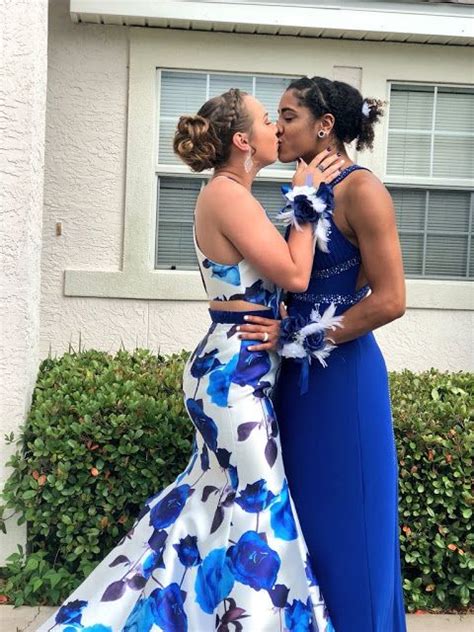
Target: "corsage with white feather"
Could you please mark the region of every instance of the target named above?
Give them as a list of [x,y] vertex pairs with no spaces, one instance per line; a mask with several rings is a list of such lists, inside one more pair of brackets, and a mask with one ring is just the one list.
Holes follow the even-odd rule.
[[286,201],[286,206],[281,210],[277,217],[285,225],[291,225],[300,231],[302,224],[310,223],[313,225],[314,247],[318,247],[322,252],[328,252],[329,233],[330,227],[329,217],[333,213],[334,205],[334,198],[332,186],[322,182],[317,190],[312,186],[308,185],[292,187],[288,185],[281,186],[281,190]]
[[301,393],[305,393],[308,389],[309,367],[313,359],[318,360],[324,367],[328,366],[326,360],[332,351],[336,348],[335,344],[326,337],[328,332],[342,326],[342,316],[335,316],[336,307],[333,302],[321,315],[317,309],[313,309],[308,319],[300,315],[287,317],[281,320],[278,352],[282,357],[294,359],[302,363],[300,381]]

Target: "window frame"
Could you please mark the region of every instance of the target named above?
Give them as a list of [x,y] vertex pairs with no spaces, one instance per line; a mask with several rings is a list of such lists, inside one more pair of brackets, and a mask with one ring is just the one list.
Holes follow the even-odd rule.
[[[172,69],[257,74],[295,75],[295,63],[299,59],[301,74],[310,74],[314,70],[308,50],[317,49],[320,74],[331,76],[335,67],[343,67],[356,58],[358,67],[363,68],[361,90],[366,95],[386,95],[388,81],[399,83],[444,83],[439,79],[449,75],[457,85],[465,76],[466,64],[459,49],[446,50],[436,65],[430,63],[433,47],[403,44],[384,45],[336,40],[310,40],[287,37],[277,39],[281,54],[276,62],[273,53],[276,37],[228,33],[205,33],[164,29],[144,29],[130,28],[129,45],[128,111],[125,168],[125,196],[123,214],[122,264],[120,269],[98,270],[93,262],[84,264],[83,269],[65,269],[64,274],[64,295],[69,296],[174,301],[206,301],[198,271],[190,271],[154,269],[156,222],[156,120],[157,94],[156,69],[160,67]],[[407,283],[407,305],[412,308],[427,309],[474,310],[473,283],[466,281],[448,281],[409,279]],[[385,160],[384,145],[386,141],[386,120],[381,124],[372,153],[365,152],[358,162],[383,177]],[[412,64],[413,46],[417,48],[419,64]],[[269,179],[284,177],[279,169],[277,174],[268,174]],[[175,53],[179,47],[179,62]],[[221,59],[225,49],[225,61]]]
[[[468,178],[443,178],[432,176],[401,176],[387,173],[388,152],[384,151],[383,181],[388,186],[397,186],[402,185],[407,188],[430,188],[471,190],[473,185],[472,180]],[[386,99],[389,111],[390,105],[391,89],[392,85],[399,85],[429,87],[458,88],[469,88],[473,89],[473,85],[459,82],[427,81],[422,81],[394,79],[387,80]],[[389,127],[389,114],[386,119],[386,124],[384,130],[383,139],[384,147],[388,149]],[[430,133],[433,134],[433,126]]]
[[[387,169],[388,165],[388,147],[390,128],[390,112],[389,110],[384,136],[385,157],[384,164],[384,184],[390,189],[414,189],[423,191],[425,195],[425,206],[424,229],[419,231],[411,230],[400,230],[400,234],[423,235],[423,243],[422,266],[424,271],[426,263],[426,246],[428,235],[439,234],[435,231],[427,231],[429,197],[430,191],[442,190],[455,191],[466,191],[470,193],[470,204],[468,229],[466,233],[452,233],[453,236],[467,236],[467,252],[466,271],[469,272],[470,267],[472,232],[474,221],[474,193],[472,180],[467,178],[450,178],[430,176],[410,176],[389,174]],[[436,99],[438,88],[473,89],[472,84],[467,84],[447,82],[432,82],[387,80],[387,100],[389,104],[392,93],[392,86],[416,86],[433,88],[433,98]],[[462,281],[470,283],[473,279],[466,276],[427,276],[423,274],[406,274],[407,280],[414,279],[436,281]],[[426,134],[430,136],[431,146],[430,158],[432,171],[433,153],[433,146],[435,134],[436,107],[433,107],[431,129]],[[453,136],[460,135],[452,132]]]

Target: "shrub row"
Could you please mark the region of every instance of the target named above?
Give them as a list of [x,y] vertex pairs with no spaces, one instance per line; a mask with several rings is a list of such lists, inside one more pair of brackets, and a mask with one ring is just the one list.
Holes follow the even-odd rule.
[[[122,350],[114,356],[93,350],[46,360],[41,365],[30,412],[16,452],[9,461],[12,472],[4,488],[2,514],[15,512],[28,528],[28,548],[12,555],[3,571],[5,596],[14,604],[56,604],[63,600],[130,528],[144,500],[170,483],[185,467],[191,453],[193,430],[185,411],[181,391],[181,381],[186,352],[164,358],[141,349],[131,353]],[[447,374],[432,370],[418,375],[407,371],[391,374],[392,401],[400,471],[400,517],[402,561],[407,609],[442,610],[461,609],[469,605],[474,565],[472,554],[472,453],[474,430],[472,410],[474,375],[470,373]]]

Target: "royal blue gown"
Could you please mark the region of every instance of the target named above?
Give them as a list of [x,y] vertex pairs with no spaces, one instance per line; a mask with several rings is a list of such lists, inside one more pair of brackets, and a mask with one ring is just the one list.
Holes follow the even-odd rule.
[[[310,555],[337,632],[406,632],[400,569],[397,486],[397,459],[394,441],[386,365],[372,332],[351,341],[340,345],[328,357],[327,368],[313,360],[310,366],[306,393],[302,381],[301,364],[292,358],[283,360],[274,395],[274,401],[280,426],[285,469]],[[366,296],[369,287],[356,287],[361,261],[359,250],[340,232],[331,216],[328,253],[316,250],[310,283],[306,292],[290,295],[288,299],[289,315],[308,316],[315,305],[322,312],[333,302],[337,307],[336,314],[341,314]],[[333,183],[333,187],[359,167],[354,165],[344,170]]]

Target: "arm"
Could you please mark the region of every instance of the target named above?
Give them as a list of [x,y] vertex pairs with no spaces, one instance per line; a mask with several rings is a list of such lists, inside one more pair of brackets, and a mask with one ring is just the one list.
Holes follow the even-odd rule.
[[384,325],[402,316],[405,310],[405,287],[401,251],[396,227],[395,214],[391,197],[383,185],[371,175],[368,174],[347,191],[349,196],[347,207],[351,210],[345,216],[358,240],[365,275],[372,291],[370,295],[346,311],[343,317],[343,327],[331,332],[329,337],[337,344],[346,342]]
[[[222,235],[251,263],[265,276],[284,289],[294,292],[304,291],[308,287],[314,253],[313,240],[313,227],[308,223],[290,231],[289,240],[285,241],[266,215],[259,203],[246,189],[231,181],[221,181],[214,189],[212,202],[213,206],[213,215],[218,221],[217,227]],[[323,182],[331,182],[338,174],[343,161],[337,159],[337,155],[330,155],[325,151],[320,153],[308,166],[301,160],[293,179],[293,185],[303,184],[308,177],[312,180],[315,189]],[[321,163],[325,168],[323,173],[316,168]]]
[[313,241],[311,225],[302,226],[302,231],[293,230],[287,243],[273,225],[256,199],[245,189],[236,183],[222,181],[214,189],[215,194],[213,201],[218,230],[230,241],[240,254],[261,272],[263,276],[270,279],[277,285],[293,292],[302,291],[307,287],[309,281],[313,256]]
[[[348,206],[350,211],[346,218],[357,238],[366,277],[372,291],[370,295],[346,311],[343,316],[342,327],[330,332],[329,339],[338,344],[354,339],[402,316],[405,310],[405,288],[402,259],[392,200],[384,186],[371,175],[367,175],[354,184],[349,192]],[[242,327],[242,338],[259,340],[262,331],[269,331],[273,341],[278,335],[271,327],[270,322],[257,317],[249,316],[247,320],[250,324]],[[258,345],[253,348],[258,351],[268,346]],[[268,348],[276,348],[274,344]]]

